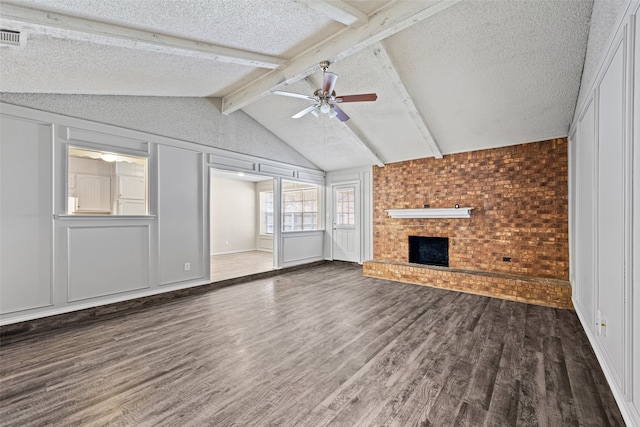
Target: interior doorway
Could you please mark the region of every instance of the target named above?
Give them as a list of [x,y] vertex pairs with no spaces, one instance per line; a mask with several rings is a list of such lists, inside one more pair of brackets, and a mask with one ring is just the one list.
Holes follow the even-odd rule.
[[273,270],[275,264],[273,238],[273,202],[274,180],[268,177],[210,169],[210,267],[211,281],[216,282]]

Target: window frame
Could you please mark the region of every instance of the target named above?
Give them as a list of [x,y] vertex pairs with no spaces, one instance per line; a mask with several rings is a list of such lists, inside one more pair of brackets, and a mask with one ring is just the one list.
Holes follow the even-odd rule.
[[[281,233],[315,232],[324,230],[323,216],[324,196],[323,186],[315,183],[288,180],[282,179],[282,187],[280,191],[281,197],[281,210],[280,214],[281,220]],[[300,200],[291,201],[291,203],[299,203],[300,210],[293,211],[285,209],[285,193],[300,192]],[[314,228],[305,228],[305,216],[312,215],[311,223]],[[313,191],[315,194],[315,198],[305,200],[305,192]],[[305,211],[305,202],[311,202],[314,210]],[[285,188],[285,183],[293,184],[293,188]],[[292,215],[290,221],[285,220],[287,215]],[[292,229],[285,229],[288,223]]]
[[[120,146],[92,143],[74,140],[64,144],[63,157],[63,167],[64,171],[63,176],[64,185],[62,211],[58,216],[62,218],[98,218],[102,219],[111,218],[129,219],[152,218],[156,218],[152,211],[151,183],[152,173],[152,155],[147,151],[141,151]],[[71,149],[91,151],[106,154],[110,154],[119,155],[125,157],[135,157],[145,160],[144,169],[144,197],[143,201],[145,209],[145,214],[124,214],[120,215],[116,213],[90,213],[86,212],[76,213],[71,212],[70,207],[70,192],[69,194],[71,172],[70,167]],[[114,172],[110,177],[112,185],[118,185],[117,179],[113,182],[118,175]],[[115,202],[114,200],[110,200],[112,207]],[[112,193],[109,198],[112,199]]]

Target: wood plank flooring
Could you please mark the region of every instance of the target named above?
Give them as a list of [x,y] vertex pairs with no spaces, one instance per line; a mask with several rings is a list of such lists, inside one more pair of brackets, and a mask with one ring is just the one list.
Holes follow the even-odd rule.
[[574,312],[364,277],[359,266],[343,263],[328,263],[132,311],[113,318],[24,336],[0,344],[0,422],[4,426],[325,426],[624,426],[623,420]]
[[216,282],[229,279],[247,276],[254,274],[273,270],[273,253],[261,251],[249,251],[242,252],[210,256],[210,278],[212,282]]

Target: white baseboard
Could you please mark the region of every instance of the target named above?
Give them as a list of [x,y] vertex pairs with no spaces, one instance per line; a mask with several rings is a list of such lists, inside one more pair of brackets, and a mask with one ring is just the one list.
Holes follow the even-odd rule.
[[210,253],[210,256],[218,255],[222,255],[229,254],[238,253],[249,252],[258,251],[258,249],[254,248],[252,249],[247,249],[232,251],[220,252],[214,253]]
[[614,377],[607,364],[596,339],[589,327],[587,327],[586,318],[576,300],[572,298],[573,305],[580,322],[581,323],[601,368],[603,371],[608,384],[611,390],[626,424],[631,427],[635,426],[640,427],[640,414],[633,408],[632,403],[627,401],[622,391],[618,389],[615,382],[611,381]]

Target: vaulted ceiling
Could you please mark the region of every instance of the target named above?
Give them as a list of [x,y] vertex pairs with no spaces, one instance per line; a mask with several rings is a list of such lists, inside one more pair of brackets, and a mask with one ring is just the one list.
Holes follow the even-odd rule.
[[[241,109],[320,168],[333,170],[469,151],[566,136],[576,104],[587,42],[593,0],[468,0],[112,0],[4,0],[0,6],[0,27],[22,32],[23,44],[15,48],[0,47],[0,92],[222,98],[222,114],[232,114]],[[376,92],[378,101],[340,104],[351,119],[344,123],[323,113],[292,120],[291,116],[311,104],[308,100],[273,95],[274,89],[310,95],[321,86],[322,72],[318,64],[325,59],[331,62],[329,70],[339,75],[335,90],[340,95]]]

